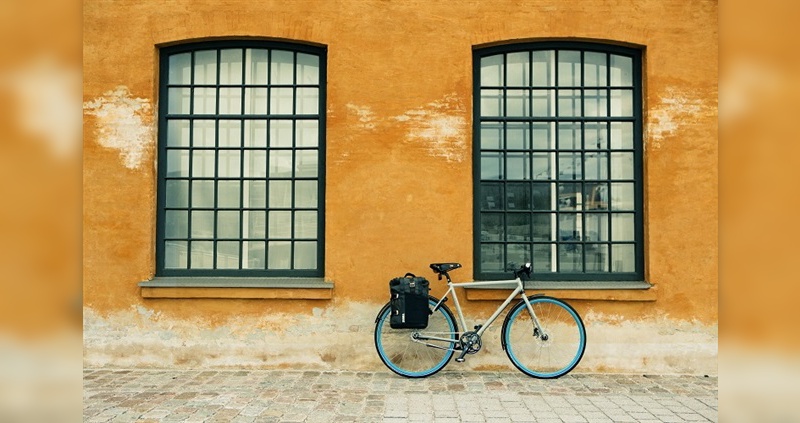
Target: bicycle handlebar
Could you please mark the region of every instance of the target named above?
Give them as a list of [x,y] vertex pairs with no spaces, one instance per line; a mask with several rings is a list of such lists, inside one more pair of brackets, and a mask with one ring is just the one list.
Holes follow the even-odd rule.
[[515,278],[519,277],[523,274],[527,275],[527,277],[531,277],[532,271],[532,267],[531,263],[525,263],[518,269],[514,271],[514,276]]

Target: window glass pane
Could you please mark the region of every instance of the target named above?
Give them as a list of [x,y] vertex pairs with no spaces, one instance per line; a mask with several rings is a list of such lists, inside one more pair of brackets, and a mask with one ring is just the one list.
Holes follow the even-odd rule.
[[244,146],[249,147],[265,147],[267,144],[267,122],[264,120],[245,120],[244,142]]
[[191,53],[184,53],[180,54],[174,54],[169,57],[169,71],[168,84],[191,84]]
[[240,208],[240,190],[241,182],[237,180],[238,181],[218,181],[218,207],[223,208]]
[[500,54],[481,58],[480,68],[481,80],[481,86],[499,86],[503,85],[503,71],[504,67],[503,62],[503,55]]
[[189,176],[189,150],[179,149],[171,149],[167,151],[166,163],[167,171],[167,177],[182,177]]
[[481,208],[484,210],[502,210],[503,204],[503,185],[495,183],[481,183]]
[[193,114],[216,114],[216,89],[212,88],[194,88],[193,105]]
[[165,241],[165,268],[171,269],[169,268],[185,269],[187,265],[188,250],[186,241]]
[[242,92],[241,88],[220,88],[219,92],[220,94],[220,103],[219,114],[241,114],[242,108]]
[[609,241],[608,214],[604,213],[589,213],[585,215],[585,226],[586,224],[584,240],[588,241],[592,241],[596,242],[601,241]]
[[239,177],[241,173],[241,152],[238,150],[219,150],[218,177]]
[[[243,238],[266,238],[266,212],[262,211],[243,211]],[[261,248],[263,249],[263,244]]]
[[195,210],[191,212],[191,238],[214,238],[214,211],[201,211]]
[[214,177],[215,173],[215,150],[194,150],[192,153],[192,176],[197,177]]
[[558,91],[558,115],[564,117],[581,116],[581,90],[567,90],[563,89]]
[[629,122],[611,122],[611,149],[633,149],[633,123]]
[[481,267],[483,271],[496,272],[504,272],[506,267],[506,263],[503,245],[501,244],[481,244]]
[[241,147],[241,121],[237,120],[221,120],[219,123],[219,147]]
[[245,84],[252,85],[262,85],[267,84],[268,72],[267,73],[268,57],[268,50],[264,49],[246,49],[246,67]]
[[168,114],[190,114],[190,100],[191,92],[189,88],[168,88]]
[[239,238],[239,211],[219,211],[217,214],[217,238]]
[[584,245],[586,260],[586,272],[609,272],[609,262],[608,245],[604,244],[586,244]]
[[558,189],[559,197],[558,205],[559,210],[582,210],[583,205],[582,202],[583,197],[582,192],[582,183],[558,183]]
[[555,123],[534,122],[532,130],[533,146],[534,149],[555,149]]
[[529,153],[507,153],[507,165],[508,167],[506,176],[507,180],[525,180],[530,179],[531,171],[531,157]]
[[611,216],[611,241],[635,241],[635,233],[634,214],[630,213],[613,213]]
[[607,72],[606,53],[586,52],[584,54],[584,86],[607,86]]
[[633,244],[624,244],[622,245],[612,245],[611,251],[612,271],[617,272],[635,272],[635,249]]
[[534,244],[533,249],[533,272],[548,273],[553,272],[555,268],[553,264],[553,257],[555,249],[555,245],[547,244]]
[[633,97],[632,90],[611,90],[611,116],[619,116],[628,117],[633,116]]
[[504,218],[502,213],[481,213],[480,215],[481,241],[505,241]]
[[244,156],[244,177],[264,177],[266,174],[266,159],[267,153],[263,150],[246,150],[243,152]]
[[217,269],[239,269],[239,242],[233,241],[219,241],[217,244]]
[[314,115],[319,113],[319,89],[315,88],[297,88],[297,107],[296,114],[310,114]]
[[244,114],[257,114],[262,115],[267,114],[267,108],[268,88],[245,88],[245,105]]
[[507,149],[522,149],[526,150],[530,149],[530,131],[528,123],[508,122],[506,128]]
[[268,260],[268,269],[289,269],[291,264],[290,260],[291,254],[291,242],[287,241],[270,241],[268,244],[268,250],[267,254]]
[[503,133],[503,127],[502,123],[488,122],[482,122],[481,124],[480,143],[481,149],[500,149],[504,148]]
[[583,246],[580,244],[560,244],[558,248],[558,256],[559,272],[583,272]]
[[554,104],[555,104],[554,98],[555,94],[555,90],[532,90],[533,104],[533,110],[532,115],[536,117],[550,117],[555,116]]
[[167,146],[175,146],[186,147],[190,145],[189,126],[189,120],[169,120],[167,123]]
[[531,262],[531,248],[530,244],[509,244],[507,247],[508,254],[508,258],[507,260],[509,264],[513,263],[514,267],[518,267],[525,263]]
[[480,115],[483,116],[502,116],[502,100],[503,98],[501,90],[482,89],[481,91],[480,106],[481,104]]
[[506,90],[506,116],[530,116],[530,92],[527,90],[510,90]]
[[239,85],[242,83],[242,55],[243,51],[240,49],[226,49],[220,51],[220,83],[224,85],[226,84]]
[[265,259],[265,241],[244,241],[242,249],[242,267],[245,269],[264,269],[266,264]]
[[608,115],[607,109],[608,105],[608,94],[606,90],[584,90],[584,116],[591,117],[604,117]]
[[532,215],[532,228],[533,240],[538,241],[550,241],[554,240],[553,231],[554,214],[549,214],[537,213]]
[[532,51],[533,67],[533,85],[538,86],[554,86],[554,79],[553,77],[555,65],[554,58],[555,56],[554,51]]
[[214,207],[214,202],[215,198],[214,193],[214,181],[204,180],[192,182],[192,207]]
[[188,207],[189,182],[185,180],[166,180],[166,207]]
[[274,120],[270,122],[270,136],[269,143],[270,147],[293,147],[293,124],[291,120]]
[[587,153],[584,155],[585,159],[584,163],[585,169],[585,179],[591,180],[604,179],[608,179],[608,157],[607,153],[602,153],[598,152],[596,153]]
[[558,235],[558,240],[562,242],[575,242],[582,241],[582,214],[576,213],[562,213],[558,215],[559,232]]
[[558,156],[558,179],[582,179],[582,156],[578,153],[559,153]]
[[272,88],[270,91],[270,114],[287,115],[294,113],[294,93],[292,88]]
[[558,123],[558,145],[559,149],[563,150],[582,149],[582,138],[581,123]]
[[532,200],[533,198],[532,210],[552,210],[555,208],[554,201],[552,197],[551,188],[552,184],[546,183],[533,183],[533,189]]
[[607,210],[609,197],[608,192],[608,185],[605,183],[586,183],[584,186],[584,210]]
[[[512,213],[507,215],[507,241],[531,241],[531,215],[528,213]],[[511,261],[511,251],[509,248],[509,258]],[[516,263],[520,263],[518,260]]]
[[268,217],[269,229],[268,236],[270,239],[283,238],[291,238],[292,228],[291,215],[291,211],[270,211]]
[[527,183],[507,183],[507,195],[506,210],[531,210],[530,195],[530,185]]
[[317,211],[295,211],[294,229],[295,231],[294,237],[301,239],[316,239],[318,234],[317,217]]
[[212,85],[216,84],[217,68],[217,54],[216,50],[207,50],[205,51],[199,51],[195,52],[194,77],[194,84],[199,85]]
[[487,180],[496,179],[502,179],[504,175],[503,168],[503,153],[481,152],[481,179]]
[[555,167],[554,165],[555,157],[554,153],[533,153],[533,179],[540,180],[545,180],[554,179]]
[[611,210],[634,210],[634,183],[611,183]]
[[269,208],[287,208],[291,207],[292,193],[292,185],[291,181],[269,181]]
[[295,142],[298,147],[317,147],[319,144],[319,124],[317,120],[298,120],[295,124]]
[[319,168],[318,159],[318,150],[296,150],[296,167],[295,177],[316,177]]
[[319,56],[301,53],[297,53],[297,84],[319,84]]
[[195,147],[216,147],[216,135],[215,122],[212,120],[193,120],[192,145]]
[[611,179],[633,179],[634,175],[633,167],[633,153],[629,153],[611,153]]
[[628,57],[616,55],[611,55],[610,60],[611,86],[632,86],[632,59]]
[[266,181],[262,180],[251,180],[247,181],[244,181],[244,207],[255,208],[264,208],[266,205]]
[[588,150],[601,149],[608,149],[608,142],[607,133],[608,123],[603,122],[601,123],[596,123],[588,122],[584,124],[584,148]]
[[305,241],[294,243],[294,269],[315,269],[317,266],[317,242]]
[[213,241],[193,241],[191,244],[191,268],[196,269],[209,269],[213,268]]
[[165,216],[165,238],[188,238],[188,212],[183,210],[167,210]]
[[292,150],[271,150],[269,153],[269,177],[292,177],[293,164],[292,155]]
[[318,208],[318,185],[317,181],[307,181],[299,180],[295,182],[295,208]]
[[558,86],[581,86],[581,65],[580,52],[576,51],[565,51],[563,50],[558,52]]
[[507,73],[506,86],[526,86],[530,85],[530,71],[529,52],[519,52],[517,53],[509,53],[506,58],[507,66]]
[[293,52],[289,51],[273,50],[271,57],[271,84],[294,84],[294,56]]

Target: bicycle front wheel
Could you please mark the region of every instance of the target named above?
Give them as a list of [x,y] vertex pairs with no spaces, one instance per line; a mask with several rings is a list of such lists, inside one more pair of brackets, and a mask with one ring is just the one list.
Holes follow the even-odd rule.
[[511,310],[506,318],[502,332],[502,343],[511,362],[522,372],[533,377],[547,379],[559,377],[571,371],[581,361],[586,345],[586,333],[584,325],[578,313],[568,304],[555,298],[543,296],[531,296],[529,300],[542,330],[537,329],[524,302],[520,302]]
[[[413,378],[430,376],[445,367],[454,353],[453,349],[457,342],[457,325],[453,316],[449,309],[443,304],[429,316],[428,326],[424,329],[393,329],[390,325],[391,306],[387,304],[379,313],[376,319],[374,338],[376,348],[379,356],[384,364],[392,371],[402,376]],[[432,310],[439,301],[433,297],[429,297],[429,306]]]

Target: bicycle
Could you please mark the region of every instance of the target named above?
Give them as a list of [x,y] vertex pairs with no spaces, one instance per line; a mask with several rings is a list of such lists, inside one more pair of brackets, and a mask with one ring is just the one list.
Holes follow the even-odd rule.
[[[448,272],[462,267],[460,263],[434,263],[429,265],[440,279],[446,277],[448,289],[441,300],[429,295],[430,314],[428,326],[424,329],[392,329],[389,324],[391,308],[388,302],[379,312],[375,321],[374,341],[379,356],[384,364],[396,374],[411,378],[419,378],[433,375],[445,367],[450,361],[455,352],[459,352],[456,362],[464,362],[466,354],[475,354],[481,350],[481,336],[518,294],[522,299],[506,314],[501,333],[501,346],[514,366],[522,372],[535,378],[550,379],[565,375],[577,366],[583,356],[586,345],[586,333],[584,325],[576,310],[562,300],[544,295],[526,296],[521,275],[531,276],[531,264],[527,263],[514,271],[514,280],[508,280],[453,283]],[[455,290],[456,287],[505,285],[511,282],[517,284],[512,293],[484,323],[475,325],[473,331],[460,332],[455,317],[445,303],[451,293],[462,327],[467,327]]]

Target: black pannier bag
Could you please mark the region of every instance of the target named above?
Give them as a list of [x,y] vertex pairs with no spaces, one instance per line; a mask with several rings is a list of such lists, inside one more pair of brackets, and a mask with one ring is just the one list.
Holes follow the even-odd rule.
[[396,329],[419,329],[426,328],[428,324],[428,319],[431,312],[428,304],[429,286],[429,281],[422,277],[418,277],[408,272],[404,277],[393,278],[389,283],[391,298],[390,302],[391,306],[390,327]]

